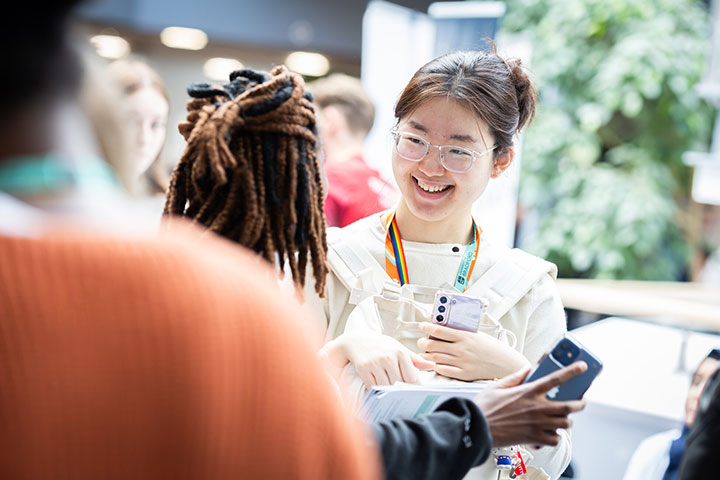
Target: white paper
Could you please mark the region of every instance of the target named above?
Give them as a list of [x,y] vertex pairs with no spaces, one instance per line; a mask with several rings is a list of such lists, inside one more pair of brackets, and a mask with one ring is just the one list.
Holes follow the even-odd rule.
[[397,383],[391,386],[375,386],[371,388],[361,408],[360,416],[369,423],[373,423],[391,420],[398,418],[406,418],[411,419],[433,411],[443,402],[453,397],[459,397],[473,399],[485,388],[486,383],[451,384],[445,385],[418,385],[402,383]]

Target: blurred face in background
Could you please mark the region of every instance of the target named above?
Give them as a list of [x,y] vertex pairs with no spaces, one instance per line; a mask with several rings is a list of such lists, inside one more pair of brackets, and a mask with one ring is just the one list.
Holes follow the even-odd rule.
[[685,407],[686,412],[685,423],[688,426],[692,426],[696,417],[699,401],[705,386],[710,376],[717,370],[720,363],[717,359],[707,358],[701,362],[693,376],[691,384],[687,395]]
[[139,177],[150,167],[157,158],[165,142],[169,107],[168,103],[164,96],[149,84],[140,88],[125,97],[129,127],[130,140],[132,145],[133,173]]

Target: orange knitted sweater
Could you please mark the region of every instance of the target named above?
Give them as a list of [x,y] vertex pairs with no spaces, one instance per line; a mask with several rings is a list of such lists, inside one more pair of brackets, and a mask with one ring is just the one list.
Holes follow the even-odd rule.
[[313,352],[302,326],[312,324],[306,314],[292,299],[282,298],[255,257],[224,241],[201,237],[192,229],[185,228],[156,238],[121,238],[85,233],[60,233],[36,239],[0,237],[0,479],[237,479],[241,478],[354,479],[376,478],[380,471],[378,456],[356,424],[346,414]]

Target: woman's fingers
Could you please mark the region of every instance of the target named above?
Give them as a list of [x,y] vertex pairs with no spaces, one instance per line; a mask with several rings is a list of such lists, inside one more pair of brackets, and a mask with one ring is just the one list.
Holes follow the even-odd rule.
[[375,378],[369,370],[360,369],[356,369],[359,376],[363,382],[366,388],[370,388],[376,384]]
[[397,356],[392,357],[383,359],[382,366],[383,367],[388,381],[387,385],[391,385],[397,382],[402,382],[403,378],[399,364],[399,359],[403,356],[403,352],[398,352]]
[[386,370],[382,368],[378,370],[373,372],[373,375],[376,381],[376,385],[391,385],[392,383],[390,379]]
[[410,351],[410,358],[414,366],[419,370],[431,370],[435,367],[435,362],[431,361],[416,353]]
[[409,354],[401,354],[398,359],[398,365],[401,377],[401,381],[408,383],[417,383],[418,369],[414,366]]
[[428,360],[437,364],[442,364],[456,366],[457,357],[446,353],[438,353],[434,352],[432,353],[425,353],[421,354],[424,359]]
[[391,383],[384,365],[379,362],[371,362],[356,366],[356,370],[358,374],[368,388],[374,385],[387,385]]
[[423,337],[418,340],[417,343],[418,347],[425,352],[430,353],[443,353],[452,354],[454,344],[446,341],[432,339]]
[[425,334],[432,337],[449,342],[453,342],[461,340],[464,334],[471,333],[469,332],[464,332],[460,330],[440,325],[433,324],[428,322],[422,322],[419,326],[420,330]]
[[450,378],[454,378],[462,380],[465,380],[463,373],[463,370],[457,367],[450,365],[436,364],[434,371],[439,374]]

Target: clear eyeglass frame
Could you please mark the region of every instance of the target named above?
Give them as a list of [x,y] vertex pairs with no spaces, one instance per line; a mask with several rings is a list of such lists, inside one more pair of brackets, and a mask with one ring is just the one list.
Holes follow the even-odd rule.
[[[394,139],[395,149],[399,156],[406,160],[414,162],[419,162],[427,156],[431,147],[437,148],[439,152],[441,166],[447,170],[456,173],[465,173],[471,169],[476,158],[480,157],[489,153],[497,148],[497,144],[481,152],[464,147],[455,145],[436,145],[431,143],[422,136],[407,132],[392,129],[391,133]],[[407,138],[420,141],[420,145],[424,145],[424,152],[418,158],[409,157],[400,152],[400,144],[401,138]],[[452,149],[456,150],[464,154],[469,155],[469,160],[466,167],[461,169],[449,167],[446,162],[447,152]]]

